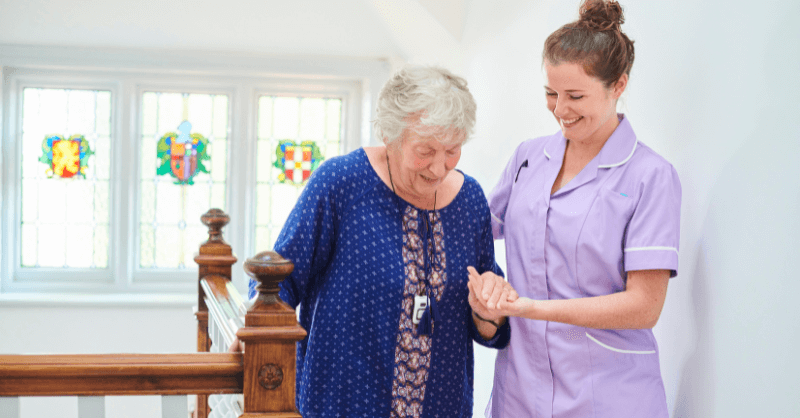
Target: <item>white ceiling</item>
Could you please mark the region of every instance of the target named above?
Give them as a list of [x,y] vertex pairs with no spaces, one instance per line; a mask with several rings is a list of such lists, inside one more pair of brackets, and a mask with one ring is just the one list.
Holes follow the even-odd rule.
[[311,0],[112,0],[0,0],[0,43],[9,44],[58,45],[101,47],[132,47],[174,49],[251,51],[277,54],[383,57],[401,54],[381,18],[369,1],[360,0],[315,1]]
[[462,35],[467,8],[467,0],[182,0],[0,0],[0,44],[37,45],[57,45],[87,47],[122,47],[197,50],[245,51],[274,54],[373,57],[406,60],[415,55],[434,57],[455,49]]

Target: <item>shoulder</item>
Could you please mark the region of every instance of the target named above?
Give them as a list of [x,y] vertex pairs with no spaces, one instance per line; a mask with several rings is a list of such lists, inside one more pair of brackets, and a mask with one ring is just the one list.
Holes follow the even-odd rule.
[[371,169],[369,162],[363,149],[359,148],[349,153],[342,155],[329,158],[324,161],[314,173],[320,176],[328,178],[349,177],[363,175]]
[[303,192],[301,199],[311,200],[322,199],[335,204],[340,208],[352,201],[355,197],[361,195],[366,190],[374,186],[378,180],[362,148],[356,150],[344,155],[332,157],[324,161],[312,174]]
[[681,184],[676,170],[672,164],[662,156],[639,140],[636,145],[636,149],[630,159],[625,165],[622,176],[621,181],[631,187],[638,190],[640,194],[650,191],[650,193],[664,193],[673,194],[679,196],[681,192]]
[[470,202],[479,202],[481,201],[486,202],[486,197],[483,189],[475,178],[463,172],[460,173],[464,176],[464,180],[461,191]]
[[641,141],[637,141],[637,148],[634,153],[629,162],[630,166],[643,176],[646,177],[657,175],[674,175],[677,179],[677,173],[673,165],[666,159],[651,148]]
[[462,198],[463,205],[477,215],[482,216],[488,216],[489,210],[487,198],[483,189],[476,179],[462,172],[464,179],[462,187],[459,193]]
[[309,180],[309,185],[313,184],[324,184],[326,188],[338,189],[343,187],[347,188],[365,185],[375,181],[375,175],[363,150],[359,148],[347,154],[333,157],[326,160],[322,163],[314,173]]

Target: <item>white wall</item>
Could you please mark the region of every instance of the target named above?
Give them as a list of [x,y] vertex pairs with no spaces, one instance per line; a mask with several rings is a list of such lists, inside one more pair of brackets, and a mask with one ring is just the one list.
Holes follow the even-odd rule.
[[[623,110],[628,114],[640,139],[675,164],[683,184],[681,265],[678,277],[672,280],[662,318],[655,330],[660,345],[662,372],[673,417],[800,416],[800,361],[794,353],[800,342],[800,305],[793,300],[799,292],[800,249],[800,82],[796,74],[800,71],[800,3],[793,0],[774,0],[758,3],[741,0],[671,1],[626,0],[626,31],[636,42],[637,56]],[[558,128],[544,107],[540,66],[541,47],[547,34],[576,17],[578,1],[468,0],[463,27],[450,20],[437,24],[438,9],[429,15],[414,1],[352,0],[331,5],[327,2],[234,1],[224,8],[212,0],[193,2],[118,1],[114,2],[28,1],[0,0],[0,43],[230,50],[290,54],[385,57],[398,61],[435,62],[447,65],[466,76],[479,105],[475,139],[466,147],[460,168],[477,178],[488,192],[517,143],[527,138],[549,134]],[[76,308],[5,305],[0,306],[0,352],[178,352],[194,350],[193,319],[187,307]],[[481,349],[476,360],[476,417],[485,406],[491,382],[492,352]],[[93,331],[114,337],[97,339]]]
[[[698,2],[690,0],[663,2],[624,0],[627,22],[622,28],[636,41],[636,58],[627,96],[621,110],[628,114],[640,139],[675,164],[683,186],[681,257],[679,276],[671,281],[666,304],[655,333],[660,346],[662,372],[673,417],[699,417],[800,416],[800,361],[795,354],[800,343],[800,306],[795,300],[800,290],[800,126],[800,83],[797,76],[800,66],[800,3],[792,0],[776,0],[758,3],[740,0]],[[539,59],[546,34],[577,17],[577,1],[497,2],[478,0],[471,3],[464,35],[468,76],[479,106],[476,139],[465,151],[461,167],[491,188],[505,162],[522,139],[554,133],[558,128],[545,109]],[[492,355],[482,352],[481,365]],[[485,390],[477,386],[476,399]]]

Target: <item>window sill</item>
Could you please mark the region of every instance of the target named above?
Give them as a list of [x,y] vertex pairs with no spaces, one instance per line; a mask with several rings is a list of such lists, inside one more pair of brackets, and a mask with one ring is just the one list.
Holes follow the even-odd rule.
[[197,294],[148,294],[144,293],[132,294],[95,294],[87,293],[65,294],[29,293],[5,293],[0,295],[0,307],[33,307],[37,306],[48,307],[183,307],[190,308],[197,305]]

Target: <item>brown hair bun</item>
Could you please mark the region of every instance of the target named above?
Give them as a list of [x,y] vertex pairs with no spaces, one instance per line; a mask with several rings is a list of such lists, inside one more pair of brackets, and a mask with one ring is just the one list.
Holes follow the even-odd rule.
[[623,10],[620,4],[613,0],[585,0],[581,3],[579,20],[565,25],[554,32],[546,39],[543,54],[543,61],[555,65],[564,62],[581,64],[588,75],[599,78],[608,88],[625,74],[629,76],[635,56],[633,41],[622,32],[620,27],[624,22]]
[[581,14],[576,26],[598,31],[610,31],[612,30],[619,31],[621,26],[624,22],[624,17],[622,8],[617,1],[589,0],[585,0],[580,7],[579,12]]

